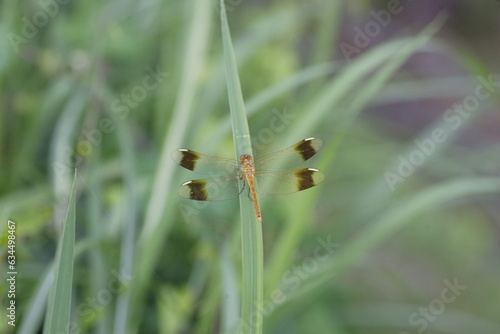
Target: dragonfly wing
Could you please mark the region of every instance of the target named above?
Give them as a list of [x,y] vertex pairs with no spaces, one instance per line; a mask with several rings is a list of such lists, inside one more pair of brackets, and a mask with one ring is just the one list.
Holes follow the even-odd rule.
[[203,174],[206,174],[214,176],[220,176],[234,173],[238,168],[238,163],[234,160],[214,157],[206,155],[187,149],[178,149],[172,152],[171,156],[174,161],[181,166],[189,170]]
[[255,161],[255,166],[256,170],[267,170],[285,167],[290,167],[295,166],[315,155],[322,145],[322,140],[312,137],[303,140],[285,149],[265,156]]
[[182,184],[178,190],[179,195],[189,199],[203,201],[222,201],[234,198],[239,195],[238,176],[226,176],[217,178],[201,179],[188,181]]
[[324,174],[319,170],[312,168],[304,168],[300,169],[279,171],[273,171],[257,172],[256,174],[257,192],[264,194],[288,194],[304,190],[312,187],[320,183],[324,180]]

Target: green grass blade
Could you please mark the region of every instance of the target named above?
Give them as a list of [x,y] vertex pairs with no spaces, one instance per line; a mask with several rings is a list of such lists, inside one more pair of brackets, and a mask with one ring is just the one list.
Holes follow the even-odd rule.
[[75,156],[75,167],[79,164],[83,157],[75,150],[74,152],[69,150],[75,146],[74,143],[76,140],[80,127],[79,121],[85,107],[88,97],[87,91],[78,87],[65,105],[61,115],[57,122],[51,142],[49,162],[50,161],[50,169],[55,199],[55,217],[56,225],[60,224],[64,218],[65,210],[65,206],[71,185],[72,166],[68,164],[68,157]]
[[70,324],[71,302],[73,275],[75,238],[76,200],[76,180],[77,174],[75,169],[75,172],[68,205],[67,213],[59,243],[55,261],[56,273],[53,289],[48,305],[48,314],[44,328],[44,333],[48,334],[57,333],[68,333]]
[[199,79],[201,75],[211,29],[211,17],[210,2],[205,0],[195,0],[190,3],[193,13],[188,25],[188,31],[185,48],[185,58],[179,90],[171,122],[163,142],[161,154],[149,197],[145,214],[144,223],[137,246],[134,274],[134,284],[131,289],[131,308],[129,322],[134,327],[138,326],[138,316],[142,307],[142,301],[145,291],[148,287],[149,279],[156,261],[164,244],[163,243],[174,221],[170,218],[162,222],[162,217],[172,217],[174,208],[170,195],[174,193],[172,189],[177,186],[173,181],[174,173],[176,169],[170,155],[174,149],[181,147],[187,132],[189,121],[194,109],[192,103],[195,99],[198,91]]
[[[134,264],[134,255],[136,239],[136,207],[138,190],[136,185],[137,181],[135,176],[136,174],[134,149],[133,140],[131,134],[132,132],[128,123],[118,121],[115,117],[115,124],[117,124],[117,134],[119,146],[122,154],[124,169],[125,198],[124,215],[124,233],[121,240],[120,269],[123,276],[131,276]],[[125,333],[130,306],[130,289],[126,289],[123,293],[118,296],[115,315],[114,328],[114,333]]]
[[47,303],[47,299],[54,281],[54,267],[51,265],[47,272],[42,275],[38,285],[30,299],[27,310],[24,312],[24,316],[18,330],[17,334],[28,334],[37,332],[42,322],[45,312]]
[[[244,154],[252,154],[252,149],[251,145],[249,128],[242,95],[240,82],[234,52],[232,46],[230,34],[224,8],[221,8],[222,32],[224,47],[224,57],[226,68],[226,76],[231,116],[233,135],[235,142],[235,146],[236,154],[238,157]],[[223,6],[223,2],[221,2],[221,6]]]
[[332,58],[332,50],[334,50],[338,42],[339,34],[338,32],[341,26],[343,11],[342,7],[344,4],[340,1],[333,1],[325,2],[324,6],[318,16],[317,24],[318,34],[318,41],[315,45],[313,56],[313,63],[317,63],[327,61]]
[[[242,280],[242,303],[240,332],[261,334],[263,318],[261,313],[263,298],[263,253],[262,226],[257,220],[251,200],[246,196],[240,196],[241,222],[243,279]],[[224,50],[224,55],[228,92],[236,155],[238,157],[244,154],[249,154],[253,156],[252,151],[250,136],[237,68],[223,0],[220,1],[221,11],[222,35]]]
[[229,242],[227,240],[219,251],[220,257],[220,268],[224,294],[225,297],[222,301],[222,317],[221,321],[223,330],[223,333],[234,333],[239,324],[239,305],[240,301],[237,289],[237,278],[235,274],[231,257]]
[[[75,252],[77,258],[83,243],[89,242],[91,246],[88,247],[88,251],[89,271],[93,274],[89,278],[89,294],[93,296],[97,295],[102,287],[106,285],[106,275],[107,267],[104,249],[99,243],[103,237],[103,229],[102,222],[105,220],[102,213],[103,193],[103,178],[99,171],[102,167],[102,153],[101,147],[96,145],[93,149],[92,158],[90,159],[84,174],[81,179],[85,182],[86,189],[91,195],[85,203],[85,209],[88,214],[85,224],[85,228],[88,229],[89,238],[83,240],[76,245]],[[110,332],[111,324],[109,313],[105,309],[103,315],[96,324],[94,330],[96,334],[106,334]]]

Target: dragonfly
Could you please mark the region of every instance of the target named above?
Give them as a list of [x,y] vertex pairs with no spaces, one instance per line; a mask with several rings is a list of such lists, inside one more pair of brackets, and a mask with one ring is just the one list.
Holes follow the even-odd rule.
[[[188,199],[202,201],[222,201],[238,197],[247,186],[254,205],[257,220],[262,223],[262,217],[257,196],[257,193],[264,194],[288,194],[308,189],[324,181],[324,174],[316,168],[282,169],[293,167],[313,157],[322,146],[322,141],[314,137],[310,137],[280,151],[265,156],[254,161],[251,155],[241,155],[238,162],[233,159],[219,158],[203,154],[184,148],[175,150],[171,155],[173,160],[182,167],[198,173],[209,175],[210,178],[186,181],[178,189],[179,195]],[[244,180],[243,189],[239,189],[239,180]]]

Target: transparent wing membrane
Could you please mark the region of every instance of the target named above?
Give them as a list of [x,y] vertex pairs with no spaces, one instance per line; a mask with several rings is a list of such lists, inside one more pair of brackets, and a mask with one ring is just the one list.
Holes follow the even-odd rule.
[[312,137],[303,140],[283,150],[269,154],[255,161],[255,167],[257,171],[261,171],[283,168],[287,168],[295,166],[307,160],[316,154],[322,145],[322,140]]
[[179,149],[172,152],[171,156],[174,161],[181,166],[187,169],[198,173],[219,176],[230,174],[236,174],[238,169],[238,163],[234,160],[214,157],[206,155],[187,149]]
[[324,174],[319,170],[312,168],[303,168],[301,169],[279,171],[265,171],[256,173],[257,192],[264,194],[288,194],[308,189],[320,183],[324,180]]

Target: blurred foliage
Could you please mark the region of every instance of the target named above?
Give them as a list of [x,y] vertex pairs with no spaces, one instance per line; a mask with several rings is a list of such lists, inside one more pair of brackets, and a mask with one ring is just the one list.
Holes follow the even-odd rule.
[[[326,145],[308,166],[320,168],[328,177],[323,184],[305,192],[286,196],[262,196],[265,269],[264,333],[499,333],[500,218],[500,115],[498,111],[498,84],[492,84],[489,96],[460,117],[460,126],[453,128],[446,119],[453,107],[472,101],[482,80],[499,82],[498,2],[440,1],[401,1],[401,10],[362,47],[356,46],[360,31],[378,25],[373,12],[388,11],[391,1],[226,0],[226,6],[257,156],[279,150],[309,136],[321,137]],[[183,181],[198,177],[181,169],[170,160],[169,153],[179,146],[222,157],[233,156],[217,0],[86,1],[0,1],[0,256],[6,260],[6,219],[17,222],[17,333],[36,333],[42,328],[50,285],[47,274],[53,262],[68,203],[74,166],[78,168],[76,207],[76,240],[71,318],[83,333],[221,333],[237,322],[241,283],[241,249],[237,200],[210,204],[187,201],[177,196],[176,189]],[[386,172],[397,172],[403,161],[421,150],[416,142],[429,142],[433,129],[445,129],[448,138],[434,146],[392,190]],[[419,43],[442,8],[449,14],[445,24],[426,45]],[[439,309],[445,283],[456,279],[467,288]],[[316,250],[327,240],[337,245],[331,254]],[[360,49],[346,60],[342,42]],[[408,45],[419,49],[407,60],[401,56]],[[13,328],[1,321],[0,333],[14,333]],[[432,318],[421,317],[419,308],[429,308]],[[2,302],[9,302],[2,283]],[[324,261],[318,260],[318,254],[329,254]]]

